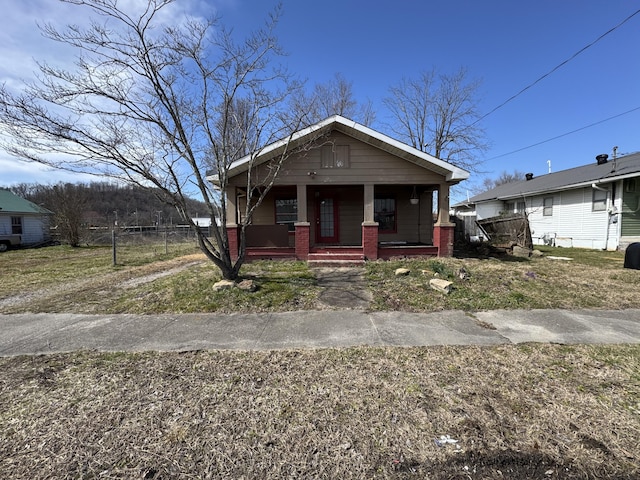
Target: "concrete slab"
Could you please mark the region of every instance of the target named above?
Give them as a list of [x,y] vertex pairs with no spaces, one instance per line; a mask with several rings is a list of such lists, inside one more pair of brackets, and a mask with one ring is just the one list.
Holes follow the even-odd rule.
[[511,311],[501,310],[499,311],[479,312],[475,314],[479,319],[495,326],[499,333],[514,343],[535,342],[548,342],[570,344],[582,343],[587,344],[610,343],[640,343],[640,310],[603,311],[591,310],[570,311],[560,310],[515,310]]
[[403,312],[378,312],[370,314],[384,345],[403,346],[456,345],[493,345],[507,343],[510,341],[493,330],[483,327],[474,319],[461,311],[444,311],[440,312],[424,314]]
[[312,311],[284,313],[272,316],[268,325],[255,345],[256,348],[265,349],[300,348],[319,348],[342,347],[365,345],[380,345],[380,340],[372,325],[368,315],[364,311],[350,310],[343,310],[339,311]]

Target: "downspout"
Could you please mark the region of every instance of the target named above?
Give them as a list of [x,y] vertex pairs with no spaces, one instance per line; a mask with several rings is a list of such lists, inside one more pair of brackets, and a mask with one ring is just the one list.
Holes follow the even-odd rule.
[[610,202],[611,201],[609,188],[607,189],[600,187],[595,183],[592,183],[591,187],[593,189],[606,192],[606,206],[607,218],[606,233],[605,235],[603,251],[606,251],[608,248],[608,242],[610,230],[611,217],[611,213]]

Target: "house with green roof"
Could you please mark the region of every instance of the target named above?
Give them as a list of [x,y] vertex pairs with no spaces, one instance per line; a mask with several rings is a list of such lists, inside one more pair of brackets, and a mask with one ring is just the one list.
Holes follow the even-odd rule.
[[20,246],[30,246],[39,244],[50,240],[50,218],[53,213],[47,209],[33,203],[16,195],[6,188],[0,188],[0,251],[6,250],[9,246],[16,246],[16,237]]

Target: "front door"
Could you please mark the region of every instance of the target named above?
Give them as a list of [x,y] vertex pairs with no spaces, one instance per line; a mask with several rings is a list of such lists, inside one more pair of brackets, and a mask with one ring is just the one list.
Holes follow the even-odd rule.
[[317,199],[316,210],[316,243],[325,244],[338,243],[339,239],[338,202],[336,196],[322,195]]

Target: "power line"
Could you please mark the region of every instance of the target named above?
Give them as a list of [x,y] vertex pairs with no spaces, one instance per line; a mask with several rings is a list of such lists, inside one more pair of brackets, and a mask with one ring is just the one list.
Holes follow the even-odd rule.
[[544,79],[575,58],[580,54],[597,43],[606,36],[613,32],[640,12],[640,10],[637,10],[617,25],[601,35],[595,40],[578,51],[570,57],[562,62],[552,69],[530,84],[484,115],[478,119],[473,123],[474,125],[490,115],[507,104]]
[[525,147],[506,153],[490,158],[484,161],[489,161],[497,159],[532,148],[566,136],[586,129],[603,123],[608,121],[633,112],[639,110],[640,110],[640,106],[630,110],[587,125],[571,131]]

